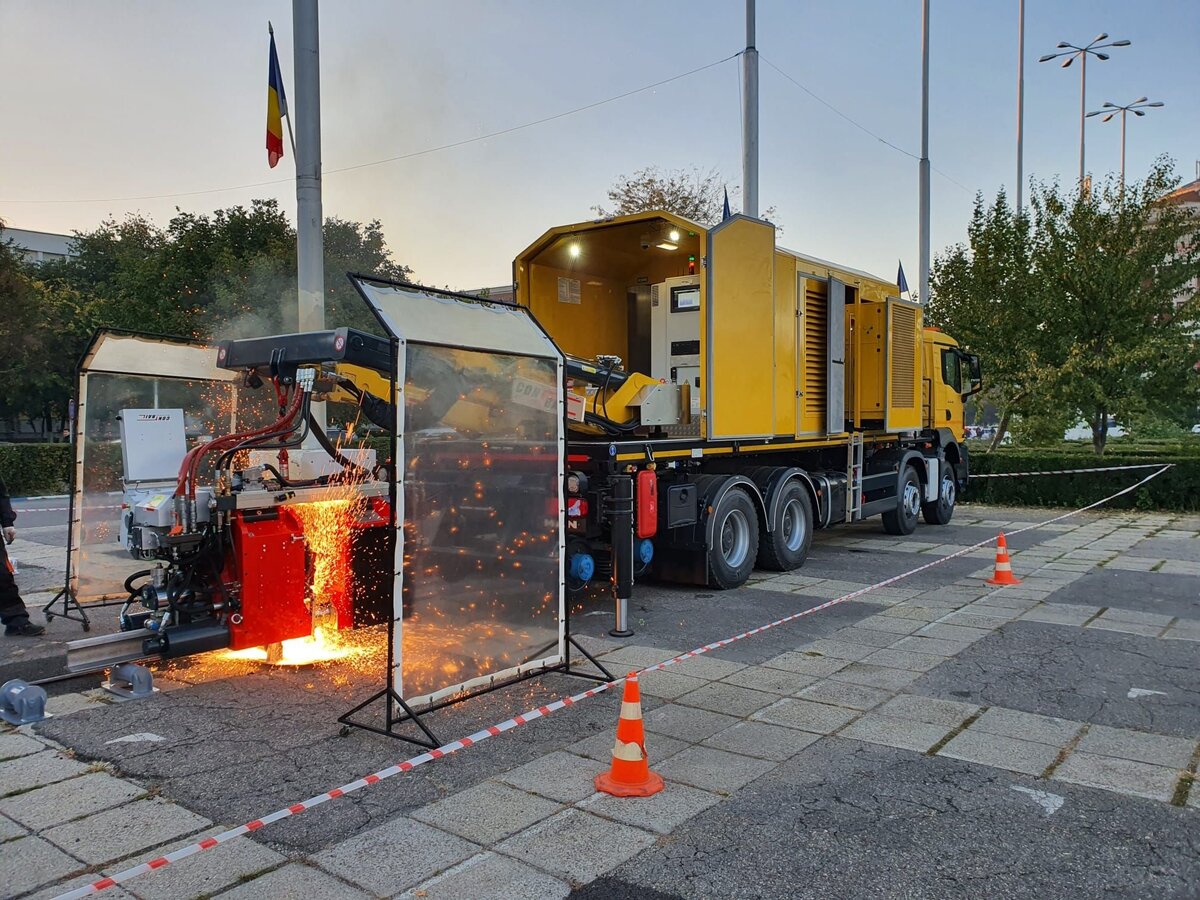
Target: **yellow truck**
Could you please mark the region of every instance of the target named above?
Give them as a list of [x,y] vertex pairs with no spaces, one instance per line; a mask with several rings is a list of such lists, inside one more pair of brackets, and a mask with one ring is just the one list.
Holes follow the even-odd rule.
[[963,438],[963,399],[981,388],[979,359],[961,351],[952,337],[922,325],[922,306],[900,299],[897,285],[868,273],[778,247],[773,225],[738,214],[710,228],[662,211],[552,227],[514,259],[514,294],[567,356],[569,471],[566,478],[569,580],[576,589],[600,580],[614,583],[618,602],[617,633],[627,630],[620,610],[639,575],[724,589],[743,585],[756,565],[777,570],[797,569],[806,559],[814,530],[879,514],[888,533],[911,534],[921,514],[929,525],[946,525],[968,477],[968,460]]

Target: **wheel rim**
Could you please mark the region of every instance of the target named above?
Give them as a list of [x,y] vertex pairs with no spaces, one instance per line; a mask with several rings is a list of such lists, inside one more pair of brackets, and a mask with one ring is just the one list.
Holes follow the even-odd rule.
[[805,522],[800,501],[792,497],[785,506],[781,518],[780,525],[784,546],[791,552],[797,552],[802,546],[805,539]]
[[750,536],[749,522],[744,512],[735,508],[727,513],[722,523],[720,531],[721,553],[724,560],[731,568],[738,569],[745,561],[749,554]]
[[943,505],[947,508],[953,508],[956,498],[956,488],[954,480],[950,476],[945,476],[942,481],[940,489],[940,498]]
[[907,482],[904,489],[903,503],[906,513],[911,517],[916,517],[919,511],[921,498],[919,487],[916,483]]

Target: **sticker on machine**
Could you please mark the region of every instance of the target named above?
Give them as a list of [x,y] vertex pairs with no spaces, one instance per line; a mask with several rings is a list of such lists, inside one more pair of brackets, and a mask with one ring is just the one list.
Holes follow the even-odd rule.
[[557,280],[558,298],[558,302],[576,305],[581,305],[581,283],[579,279],[560,276]]
[[558,398],[555,386],[538,382],[518,376],[514,378],[512,392],[512,400],[517,404],[547,412],[556,412]]

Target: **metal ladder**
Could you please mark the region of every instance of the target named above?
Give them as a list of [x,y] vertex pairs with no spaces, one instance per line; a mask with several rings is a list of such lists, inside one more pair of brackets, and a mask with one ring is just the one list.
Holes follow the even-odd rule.
[[862,502],[862,479],[864,459],[863,433],[852,430],[848,447],[847,482],[846,523],[861,520]]

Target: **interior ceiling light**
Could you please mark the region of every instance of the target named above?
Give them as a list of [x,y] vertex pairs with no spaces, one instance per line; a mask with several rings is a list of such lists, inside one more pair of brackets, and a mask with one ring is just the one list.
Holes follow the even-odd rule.
[[672,229],[669,233],[668,237],[671,242],[678,242],[680,239],[680,234],[678,230]]
[[674,251],[678,249],[678,244],[671,240],[662,240],[655,245],[659,249],[667,251]]
[[571,258],[579,258],[581,253],[581,249],[578,243],[573,243],[569,245],[568,251]]

